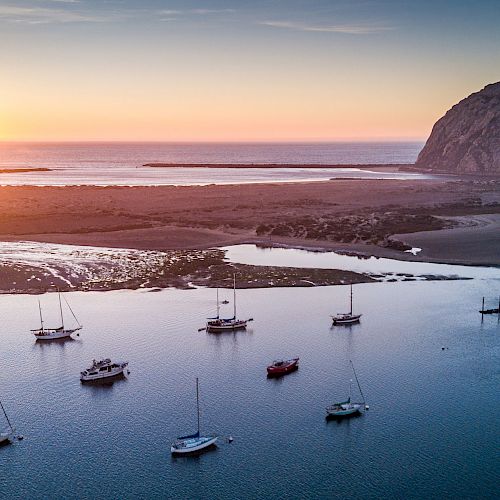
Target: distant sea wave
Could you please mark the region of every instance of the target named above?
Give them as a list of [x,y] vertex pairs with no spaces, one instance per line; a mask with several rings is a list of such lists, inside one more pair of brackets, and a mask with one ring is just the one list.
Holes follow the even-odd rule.
[[[307,164],[314,165],[401,164],[414,162],[423,146],[422,142],[342,142],[320,143],[14,143],[2,142],[0,146],[0,169],[45,168],[51,171],[14,172],[1,174],[0,181],[1,185],[81,185],[157,185],[174,184],[179,185],[221,183],[275,182],[301,180],[319,180],[334,177],[379,177],[384,175],[357,171],[356,169],[336,169],[334,174],[331,169],[282,169],[272,172],[254,166],[267,164],[298,165]],[[227,164],[247,164],[251,167],[229,172],[222,168],[202,172],[198,169],[155,169],[142,166],[146,163]],[[409,174],[400,174],[407,178]]]

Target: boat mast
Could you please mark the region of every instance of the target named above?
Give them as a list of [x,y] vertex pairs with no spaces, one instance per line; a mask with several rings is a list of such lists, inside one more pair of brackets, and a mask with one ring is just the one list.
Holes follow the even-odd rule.
[[233,274],[233,314],[235,320],[236,318],[236,293],[235,278],[235,274]]
[[58,290],[59,300],[60,312],[62,328],[64,331],[64,323],[62,307],[61,296],[60,290]]
[[41,330],[43,333],[44,327],[43,322],[43,318],[42,313],[40,300],[38,298],[39,312],[41,324]]
[[217,319],[221,318],[220,317],[220,312],[219,295],[219,288],[217,287],[216,295],[217,299]]
[[199,399],[199,380],[200,379],[196,378],[196,388],[197,408],[197,425],[198,437],[200,433],[200,418]]
[[352,284],[351,282],[350,289],[350,314],[352,317],[353,309],[353,295]]
[[364,395],[361,389],[357,375],[355,371],[354,366],[352,362],[352,360],[350,360],[351,365],[354,373],[359,390],[361,395],[363,399],[363,404],[366,404]]
[[13,433],[14,431],[14,429],[8,417],[1,401],[0,402],[0,407],[1,407],[6,420],[7,421],[10,428]]

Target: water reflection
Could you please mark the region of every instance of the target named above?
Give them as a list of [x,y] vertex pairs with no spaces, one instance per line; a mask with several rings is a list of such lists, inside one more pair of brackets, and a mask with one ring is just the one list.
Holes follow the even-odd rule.
[[197,452],[193,452],[185,455],[177,455],[171,454],[171,463],[185,463],[189,462],[198,463],[201,461],[201,457],[207,455],[213,454],[218,452],[219,448],[217,444],[214,444]]
[[407,277],[412,276],[421,278],[427,276],[438,276],[487,279],[500,279],[500,268],[466,266],[420,262],[403,261],[392,259],[362,256],[345,255],[330,251],[315,251],[302,249],[261,247],[254,245],[247,244],[231,246],[222,248],[226,251],[226,259],[235,263],[254,265],[292,267],[330,269],[350,270],[355,272],[393,275],[394,280],[405,280],[418,281]]
[[81,383],[82,388],[93,391],[98,392],[102,391],[111,390],[117,383],[118,385],[127,381],[127,377],[122,373],[114,377],[106,379],[97,380]]
[[63,348],[68,344],[75,342],[81,342],[81,339],[76,339],[72,337],[65,337],[63,338],[47,340],[36,339],[34,345],[42,349],[49,349],[53,346],[57,346]]

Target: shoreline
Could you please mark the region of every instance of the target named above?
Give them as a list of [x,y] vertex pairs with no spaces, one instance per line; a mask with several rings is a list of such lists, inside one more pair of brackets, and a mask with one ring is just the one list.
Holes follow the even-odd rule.
[[[390,169],[397,171],[402,168],[411,168],[415,164],[407,163],[381,164],[325,164],[307,163],[303,164],[277,163],[187,163],[174,163],[150,162],[142,165],[142,167],[157,168],[176,168],[223,169],[239,169],[248,168],[271,169],[340,169],[345,168],[354,169]],[[420,172],[415,170],[415,174]]]
[[[117,272],[104,287],[114,289],[147,286],[186,286],[189,281],[204,283],[210,274],[207,265],[217,248],[240,244],[297,248],[312,251],[332,251],[366,258],[371,256],[405,261],[493,267],[500,266],[500,182],[488,180],[392,180],[388,182],[373,180],[339,180],[309,183],[266,183],[251,185],[172,186],[152,187],[0,187],[0,242],[30,241],[58,245],[76,245],[82,248],[75,257],[93,251],[92,247],[139,252],[131,256],[120,256],[118,268],[113,260],[94,263],[90,271]],[[27,263],[24,270],[20,267],[4,268],[9,277],[2,290],[33,288],[35,274]],[[340,284],[340,274],[310,278],[319,284]],[[259,286],[269,281],[260,269],[252,269]],[[416,256],[403,251],[413,247],[419,247],[423,250]],[[165,255],[179,256],[177,269]],[[290,271],[276,270],[282,283]],[[290,286],[300,286],[297,275],[289,280]],[[146,270],[134,276],[137,269],[157,269],[156,275]],[[222,283],[217,276],[212,276],[213,283]],[[212,264],[221,264],[219,255]],[[0,258],[4,259],[5,244]]]

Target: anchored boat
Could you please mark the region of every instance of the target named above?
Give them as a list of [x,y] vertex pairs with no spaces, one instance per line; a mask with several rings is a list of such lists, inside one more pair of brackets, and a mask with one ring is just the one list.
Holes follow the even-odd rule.
[[209,318],[206,324],[205,331],[214,333],[225,331],[232,331],[246,329],[248,322],[253,321],[253,318],[246,320],[237,319],[236,308],[236,292],[235,275],[233,275],[233,318],[220,318],[220,309],[218,289],[217,290],[217,316],[213,318]]
[[288,360],[275,360],[272,364],[267,367],[267,371],[268,377],[275,377],[287,374],[292,372],[298,369],[299,358],[295,358]]
[[219,437],[215,436],[204,436],[200,435],[200,419],[199,396],[199,381],[196,377],[196,390],[197,412],[197,432],[194,434],[177,438],[175,442],[171,446],[171,453],[175,455],[180,455],[194,453],[208,448],[214,445]]
[[113,362],[108,358],[99,361],[93,360],[93,363],[91,367],[85,370],[80,373],[80,380],[83,382],[89,382],[123,376],[124,371],[128,365],[128,362]]
[[16,437],[15,432],[15,430],[11,423],[9,418],[8,417],[4,407],[1,401],[0,402],[0,406],[2,410],[3,414],[8,425],[6,429],[2,432],[0,432],[0,445],[4,445],[10,443]]
[[353,324],[359,322],[362,314],[354,315],[353,312],[353,294],[352,283],[350,286],[350,313],[340,313],[336,315],[332,316],[332,321],[334,325],[342,325]]
[[362,412],[363,408],[367,410],[369,405],[366,405],[365,399],[360,386],[352,361],[350,361],[356,380],[360,393],[363,399],[362,403],[356,402],[351,402],[352,384],[352,379],[350,382],[349,398],[345,401],[341,402],[337,402],[331,405],[326,408],[327,415],[325,416],[328,418],[341,418],[346,417],[353,416]]
[[494,308],[486,309],[485,306],[485,299],[483,296],[482,302],[482,306],[479,312],[481,315],[490,314],[500,314],[500,296],[499,299],[498,304],[498,308]]
[[60,291],[58,291],[59,305],[61,322],[61,326],[56,328],[45,328],[40,300],[38,302],[39,306],[40,324],[41,322],[40,328],[30,330],[37,340],[53,340],[71,337],[72,334],[82,329],[82,326],[79,322],[65,297],[64,299],[68,308],[73,316],[78,326],[75,328],[69,329],[65,327],[63,311]]

